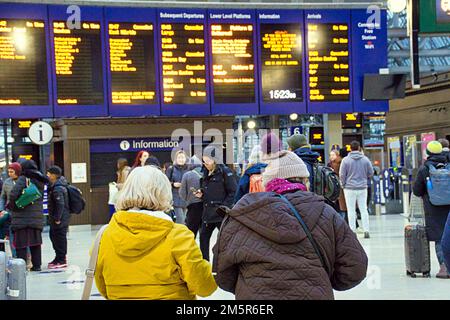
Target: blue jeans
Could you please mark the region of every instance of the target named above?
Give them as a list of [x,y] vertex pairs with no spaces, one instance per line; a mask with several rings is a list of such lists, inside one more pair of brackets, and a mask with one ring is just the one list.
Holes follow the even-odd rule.
[[[439,265],[441,265],[445,264],[444,251],[443,253],[442,242],[440,241],[436,241],[435,244],[436,254],[438,259]],[[447,272],[450,276],[450,269],[447,269]]]

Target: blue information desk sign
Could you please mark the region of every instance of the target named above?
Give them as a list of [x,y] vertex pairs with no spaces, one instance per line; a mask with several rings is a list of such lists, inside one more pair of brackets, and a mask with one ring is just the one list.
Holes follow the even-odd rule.
[[306,113],[306,103],[305,94],[306,90],[304,78],[305,70],[304,51],[303,18],[303,11],[299,10],[257,10],[258,32],[258,57],[259,93],[260,114],[275,114]]
[[222,9],[218,10],[208,10],[208,25],[210,46],[211,76],[211,104],[212,114],[233,115],[250,115],[259,113],[258,100],[258,96],[256,46],[257,42],[256,35],[256,10]]
[[160,115],[159,92],[158,62],[156,10],[148,8],[131,8],[125,9],[117,7],[112,8],[105,8],[105,18],[107,65],[108,93],[109,115],[118,117]]
[[158,14],[159,27],[158,32],[160,67],[160,81],[161,85],[160,96],[163,115],[189,115],[194,116],[210,114],[210,90],[207,33],[206,10],[198,9],[159,9]]
[[50,43],[52,54],[52,64],[53,86],[54,95],[53,100],[56,117],[84,117],[107,116],[107,89],[104,34],[106,30],[103,19],[103,7],[80,7],[81,19],[79,26],[70,24],[70,16],[67,12],[68,6],[57,6],[49,5]]
[[53,113],[51,100],[52,92],[49,69],[50,65],[49,59],[50,53],[48,38],[47,6],[43,5],[17,4],[0,4],[0,118],[13,118],[17,119],[47,117],[52,117]]

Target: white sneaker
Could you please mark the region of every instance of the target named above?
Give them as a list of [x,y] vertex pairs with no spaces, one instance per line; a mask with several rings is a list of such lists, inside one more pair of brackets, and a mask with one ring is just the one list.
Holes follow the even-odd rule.
[[356,230],[357,233],[359,233],[363,234],[364,233],[364,229],[360,227],[359,226]]

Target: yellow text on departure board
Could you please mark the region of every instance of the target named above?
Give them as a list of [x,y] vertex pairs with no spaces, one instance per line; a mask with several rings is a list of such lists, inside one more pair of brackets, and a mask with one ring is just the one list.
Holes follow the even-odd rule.
[[[163,89],[163,98],[165,103],[174,103],[184,101],[195,101],[199,103],[205,103],[206,91],[206,70],[205,59],[204,36],[204,25],[199,23],[188,24],[180,23],[164,23],[160,25],[162,57]],[[182,100],[184,96],[188,100]]]

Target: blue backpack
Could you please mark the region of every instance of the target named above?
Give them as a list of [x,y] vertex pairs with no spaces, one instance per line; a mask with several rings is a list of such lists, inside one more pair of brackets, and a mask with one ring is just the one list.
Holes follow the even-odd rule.
[[430,201],[432,205],[439,206],[450,205],[450,163],[444,164],[440,163],[435,167],[430,164],[428,165],[429,171],[429,178],[427,178],[427,189]]

